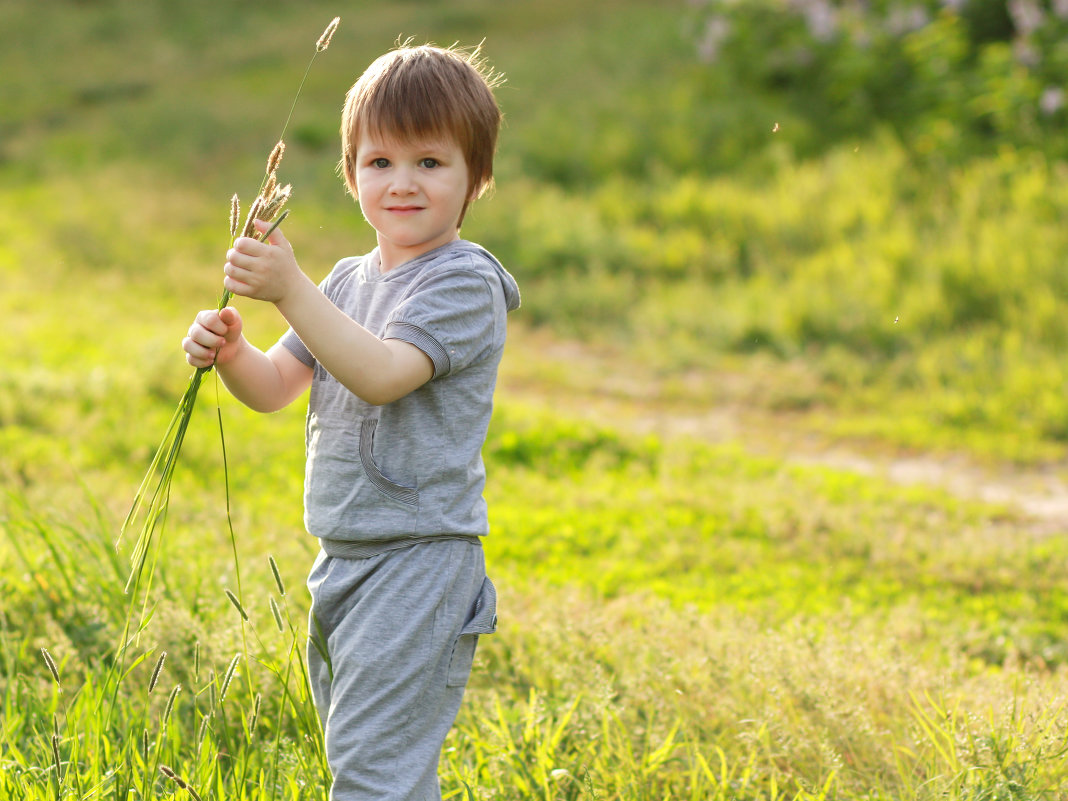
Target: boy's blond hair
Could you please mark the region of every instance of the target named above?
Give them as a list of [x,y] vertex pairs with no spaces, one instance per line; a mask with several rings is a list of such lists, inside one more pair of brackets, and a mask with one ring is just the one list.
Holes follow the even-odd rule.
[[456,142],[463,153],[469,173],[469,192],[458,222],[462,222],[470,201],[483,195],[493,184],[493,161],[502,115],[492,92],[502,79],[486,67],[480,56],[480,46],[466,52],[456,47],[442,48],[432,45],[411,46],[410,40],[374,60],[347,93],[341,124],[342,158],[339,166],[349,192],[356,198],[356,149],[363,131],[385,140],[395,139],[405,144],[420,140]]

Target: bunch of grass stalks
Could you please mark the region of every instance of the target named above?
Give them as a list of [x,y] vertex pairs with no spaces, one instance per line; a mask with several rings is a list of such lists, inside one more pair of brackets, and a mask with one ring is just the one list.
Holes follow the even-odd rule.
[[[155,535],[162,532],[166,521],[173,475],[204,375],[214,369],[212,365],[197,369],[192,376],[142,481],[116,543],[117,548],[125,536],[136,529],[138,533],[131,557],[131,569],[124,592],[137,594]],[[285,134],[309,71],[317,55],[327,49],[340,21],[336,16],[328,25],[320,37],[296,94],[278,141],[269,155],[264,176],[257,195],[249,209],[243,226],[239,228],[240,202],[237,193],[230,200],[230,245],[240,236],[265,241],[289,214],[288,210],[282,210],[292,195],[292,185],[279,185],[277,171],[285,152]],[[229,303],[232,293],[224,288],[217,307],[220,311]],[[256,221],[262,221],[271,224],[262,234],[257,235]],[[219,420],[225,472],[226,466],[225,440]],[[227,518],[229,522],[229,494],[227,490]]]
[[[166,518],[173,475],[204,376],[213,370],[213,365],[196,369],[192,376],[144,477],[121,529],[119,541],[139,525],[131,560],[132,567],[125,586],[126,593],[139,587],[152,541],[157,531],[162,531]],[[231,244],[240,236],[253,237],[260,241],[265,241],[289,214],[281,209],[291,196],[292,186],[279,187],[276,171],[285,149],[284,140],[279,140],[268,161],[267,176],[260,192],[253,202],[239,235],[238,223],[240,211],[239,197],[236,193],[231,200]],[[223,290],[217,308],[222,311],[233,297],[230,290]],[[264,233],[257,235],[255,224],[257,220],[272,223]],[[224,469],[226,464],[225,443],[220,416],[220,435],[223,449]],[[227,517],[229,521],[229,495],[227,486]]]
[[[115,544],[117,549],[127,535],[137,532],[131,556],[131,568],[123,590],[130,599],[125,625],[114,666],[117,676],[123,675],[126,653],[147,625],[151,615],[149,608],[150,589],[169,507],[172,480],[204,377],[214,365],[197,369],[191,377],[141,483]],[[288,215],[287,205],[292,193],[292,185],[281,186],[278,177],[278,169],[285,152],[285,135],[308,74],[318,54],[327,49],[340,21],[336,16],[327,26],[319,38],[292,103],[281,133],[267,160],[264,178],[241,226],[240,199],[236,193],[230,201],[230,245],[241,235],[265,241]],[[244,644],[246,616],[244,611],[240,567],[230,509],[229,474],[221,411],[217,400],[217,413],[224,471],[225,513],[233,553],[237,594],[226,591],[229,598],[242,615],[242,639]],[[224,288],[217,306],[220,311],[229,303],[233,294]],[[268,229],[257,235],[256,221],[268,222]],[[244,651],[247,663],[248,648],[245,643]]]

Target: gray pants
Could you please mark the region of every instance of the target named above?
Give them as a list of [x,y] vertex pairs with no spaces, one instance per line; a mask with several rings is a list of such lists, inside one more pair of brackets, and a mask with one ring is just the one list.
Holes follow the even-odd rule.
[[458,711],[470,671],[479,634],[492,633],[496,627],[496,592],[486,575],[482,546],[465,541],[445,540],[390,551],[365,559],[343,559],[320,553],[307,580],[312,599],[308,654],[310,685],[324,727],[327,756],[333,779],[330,801],[438,801],[441,797],[436,773],[441,749]]

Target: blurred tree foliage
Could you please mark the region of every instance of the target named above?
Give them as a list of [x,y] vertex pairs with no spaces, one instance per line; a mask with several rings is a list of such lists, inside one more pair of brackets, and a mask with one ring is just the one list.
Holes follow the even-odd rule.
[[693,34],[698,60],[707,66],[708,98],[716,97],[716,87],[779,99],[782,111],[807,132],[806,138],[794,137],[795,145],[811,153],[833,143],[870,134],[873,127],[890,127],[915,154],[953,162],[987,153],[1004,144],[1036,148],[1054,157],[1068,156],[1068,141],[1060,134],[1068,117],[1064,87],[1068,81],[1068,1],[1060,0],[765,0],[691,0]]

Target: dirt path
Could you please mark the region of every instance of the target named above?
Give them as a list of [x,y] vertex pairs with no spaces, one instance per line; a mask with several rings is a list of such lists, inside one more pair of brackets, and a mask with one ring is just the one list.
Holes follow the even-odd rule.
[[903,484],[939,487],[961,498],[1001,505],[1020,518],[1018,524],[1037,536],[1068,533],[1068,464],[1039,467],[982,464],[963,455],[899,454],[876,450],[861,443],[831,442],[799,424],[796,416],[746,411],[723,390],[724,376],[673,378],[669,388],[651,376],[620,372],[618,356],[596,352],[575,343],[553,341],[525,331],[523,341],[502,366],[500,391],[507,398],[541,404],[555,396],[553,404],[571,414],[666,438],[687,437],[710,442],[741,442],[751,451],[798,464],[817,464]]
[[[812,459],[840,469],[866,474],[882,476],[896,483],[938,486],[958,496],[1006,506],[1018,510],[1028,519],[1029,528],[1051,533],[1068,531],[1068,482],[1054,471],[1029,468],[981,468],[961,458],[942,459],[920,456],[879,461],[836,447]],[[801,461],[811,458],[803,455]]]

